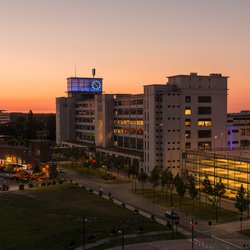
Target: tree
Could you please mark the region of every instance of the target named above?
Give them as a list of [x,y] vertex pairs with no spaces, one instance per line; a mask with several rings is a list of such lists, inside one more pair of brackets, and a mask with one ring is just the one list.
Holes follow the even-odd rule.
[[151,182],[153,190],[154,199],[155,201],[155,192],[156,188],[160,183],[160,179],[161,171],[159,167],[154,167],[152,171],[151,170],[151,174],[149,180]]
[[189,178],[189,187],[188,189],[189,195],[191,198],[193,202],[193,216],[194,214],[194,204],[196,197],[197,199],[198,193],[198,189],[196,187],[196,181],[193,175],[190,175]]
[[40,173],[41,171],[41,169],[39,165],[35,165],[33,169],[33,173]]
[[220,181],[217,183],[216,184],[214,188],[214,193],[218,198],[220,203],[221,203],[221,199],[225,193],[226,192],[226,188],[224,184],[222,182],[220,177]]
[[246,191],[241,183],[241,186],[238,191],[236,195],[236,199],[235,206],[239,211],[241,215],[241,219],[240,217],[241,223],[241,233],[242,231],[242,220],[243,212],[244,212],[248,209],[249,203],[246,193]]
[[180,207],[181,209],[182,199],[184,196],[186,191],[186,187],[184,182],[182,178],[181,178],[178,173],[175,177],[174,181],[177,193],[178,193],[180,200]]
[[[167,168],[168,169],[166,169],[162,172],[161,179],[161,184],[165,189],[166,195],[165,197],[167,202],[168,198],[168,190],[170,189],[172,194],[172,191],[171,189],[173,185],[173,180],[174,180],[172,172]],[[172,202],[172,195],[171,196],[171,204]]]
[[212,197],[210,199],[213,204],[215,207],[215,219],[217,223],[218,219],[218,202],[219,202],[226,191],[224,184],[221,182],[221,178],[220,181],[217,183],[215,185],[212,189],[212,193],[211,191]]
[[210,181],[207,175],[206,175],[204,179],[201,184],[202,184],[203,188],[202,186],[202,193],[203,191],[206,195],[206,206],[207,204],[207,200],[208,194],[209,196],[212,192],[212,186]]
[[142,192],[144,195],[144,182],[145,184],[148,178],[147,174],[146,173],[142,168],[140,172],[138,175],[138,177],[137,177],[139,182],[141,182],[142,188]]
[[[132,176],[133,179],[132,186],[134,182],[135,184],[135,193],[136,191],[136,179],[138,175],[139,171],[139,167],[135,165],[132,165],[128,167],[128,169],[127,173],[128,177]],[[133,187],[132,188],[133,190]]]

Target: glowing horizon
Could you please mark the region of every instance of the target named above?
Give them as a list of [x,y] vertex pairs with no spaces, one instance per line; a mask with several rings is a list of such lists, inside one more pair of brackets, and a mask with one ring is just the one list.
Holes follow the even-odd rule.
[[41,1],[25,0],[1,0],[0,21],[2,38],[0,50],[1,55],[0,66],[1,85],[0,98],[0,109],[4,109],[10,112],[55,112],[55,97],[65,96],[67,78],[75,75],[75,64],[77,77],[91,77],[91,69],[96,67],[97,71],[96,77],[103,77],[104,93],[128,93],[137,94],[143,92],[143,85],[161,83],[166,83],[168,76],[196,72],[202,75],[207,75],[211,73],[218,73],[229,76],[228,83],[228,112],[237,112],[241,110],[250,110],[250,101],[248,94],[250,87],[248,76],[250,65],[250,52],[249,48],[250,38],[249,28],[250,20],[250,1],[238,0],[203,1],[195,0],[186,1],[180,0],[136,0],[119,1],[111,0],[101,1],[75,0],[70,2],[66,0]]

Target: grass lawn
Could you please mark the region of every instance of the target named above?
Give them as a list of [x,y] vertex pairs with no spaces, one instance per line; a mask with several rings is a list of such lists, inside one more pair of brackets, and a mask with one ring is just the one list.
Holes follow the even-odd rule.
[[82,245],[83,239],[83,215],[85,215],[87,220],[85,223],[86,231],[86,240],[91,235],[95,235],[96,240],[109,237],[111,229],[119,230],[123,226],[126,234],[134,234],[141,225],[145,232],[160,231],[164,230],[164,227],[156,223],[152,223],[149,219],[136,215],[128,210],[112,203],[100,197],[90,193],[75,185],[71,184],[59,184],[35,188],[23,191],[0,193],[0,229],[0,249],[44,249],[48,250],[53,249],[67,249],[70,241],[74,240],[77,245]]
[[[196,200],[195,203],[195,209],[194,211],[195,217],[199,218],[199,219],[208,221],[210,220],[215,221],[215,207],[209,204],[207,205]],[[180,201],[179,197],[177,194],[173,193],[173,202],[175,210],[179,210],[183,212],[188,214],[192,214],[193,210],[193,204],[192,200],[188,197],[184,197],[182,200],[181,209],[179,205]],[[239,213],[222,208],[218,208],[218,222],[224,222],[236,220],[238,221],[240,217]],[[168,197],[168,201],[166,201],[165,194],[165,192],[158,190],[156,192],[155,198],[155,202],[159,204],[165,205],[169,207],[171,207],[169,194]],[[144,195],[141,190],[142,189],[138,189],[136,194],[143,195],[145,198],[149,199],[154,200],[153,190],[149,189],[145,189],[144,191]]]
[[[246,229],[246,230],[242,230],[242,234],[248,237],[250,237],[250,229]],[[244,220],[242,223],[243,229],[244,229]],[[239,231],[239,233],[240,233],[240,232]]]

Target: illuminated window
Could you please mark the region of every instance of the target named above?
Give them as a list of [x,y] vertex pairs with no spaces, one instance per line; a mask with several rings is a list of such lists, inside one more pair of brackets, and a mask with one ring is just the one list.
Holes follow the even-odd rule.
[[191,126],[191,119],[185,119],[185,125],[186,127]]
[[191,108],[190,107],[186,107],[185,110],[185,115],[191,115]]
[[198,126],[203,126],[207,127],[212,126],[212,123],[210,118],[205,118],[203,119],[199,119],[198,122]]

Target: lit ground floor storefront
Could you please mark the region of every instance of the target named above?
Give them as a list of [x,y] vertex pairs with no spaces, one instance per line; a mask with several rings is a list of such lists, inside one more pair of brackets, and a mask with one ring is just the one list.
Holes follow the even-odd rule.
[[211,152],[191,151],[187,151],[185,155],[183,170],[186,175],[192,174],[196,177],[198,186],[201,187],[201,183],[207,175],[212,185],[213,185],[221,180],[226,187],[226,191],[225,195],[229,197],[234,197],[238,190],[241,185],[247,190],[247,194],[250,195],[250,154],[247,152],[243,152],[246,154],[242,154],[242,152],[221,151]]

